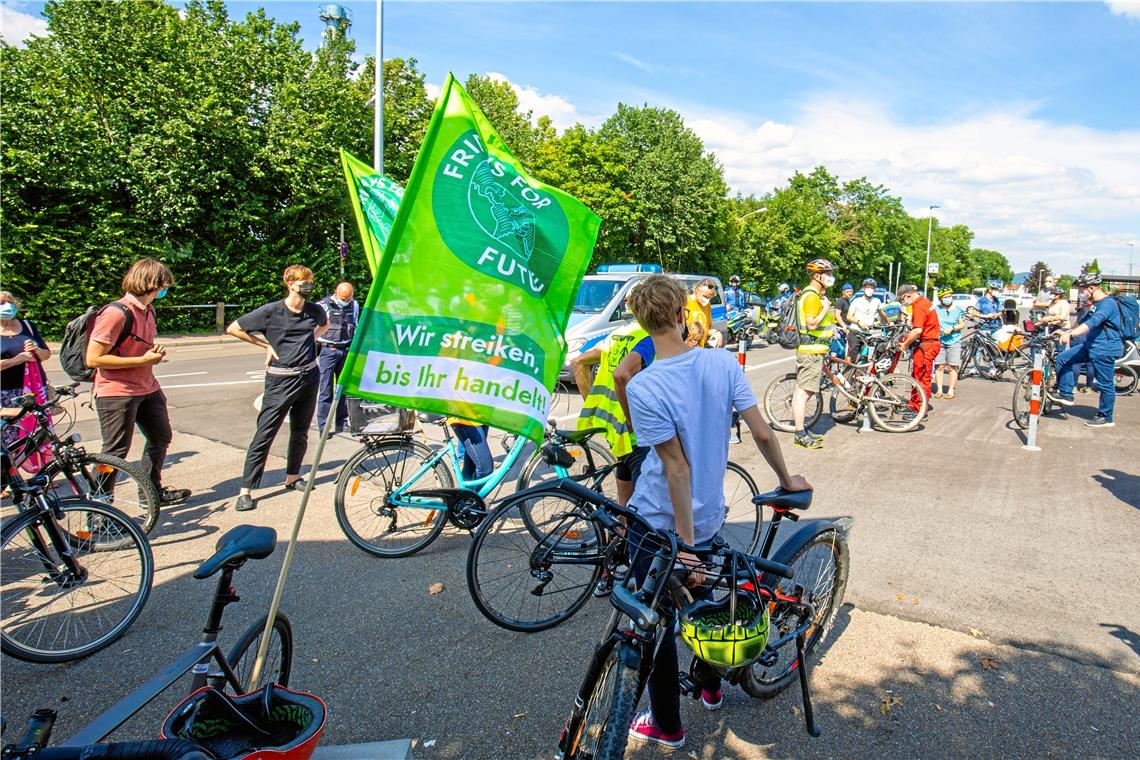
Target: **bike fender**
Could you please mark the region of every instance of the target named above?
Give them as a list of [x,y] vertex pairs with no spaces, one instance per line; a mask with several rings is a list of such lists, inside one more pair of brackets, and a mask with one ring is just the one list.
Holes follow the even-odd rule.
[[853,518],[846,517],[835,520],[825,520],[802,523],[797,524],[793,533],[776,548],[771,559],[778,562],[786,562],[798,551],[818,535],[828,530],[834,529],[845,535],[853,524]]
[[623,665],[630,668],[640,671],[642,658],[640,648],[628,642],[623,641],[619,646],[619,656]]

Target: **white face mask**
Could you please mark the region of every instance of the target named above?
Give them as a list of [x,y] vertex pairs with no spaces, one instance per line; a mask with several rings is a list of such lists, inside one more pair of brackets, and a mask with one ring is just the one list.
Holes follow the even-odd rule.
[[832,274],[828,274],[823,276],[823,285],[826,287],[830,287],[834,285],[836,278]]
[[698,295],[697,298],[698,302],[703,306],[709,305],[711,301],[711,298],[706,296]]
[[872,298],[874,294],[874,288],[866,288],[862,291],[867,299]]
[[941,301],[942,305],[946,306],[950,306],[952,303],[952,299],[950,298],[942,298]]

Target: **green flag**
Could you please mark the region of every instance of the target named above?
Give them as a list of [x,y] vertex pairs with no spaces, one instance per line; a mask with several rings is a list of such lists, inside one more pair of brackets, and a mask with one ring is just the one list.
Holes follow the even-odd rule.
[[390,233],[404,190],[398,183],[357,159],[342,149],[340,152],[351,199],[367,260],[372,276],[376,278],[385,245]]
[[[540,440],[566,349],[564,330],[578,288],[592,254],[601,219],[572,196],[529,177],[467,92],[448,74],[387,241],[340,380],[347,393],[405,407],[464,418]],[[346,157],[350,191],[368,228],[361,233],[383,240],[382,232],[368,213]]]

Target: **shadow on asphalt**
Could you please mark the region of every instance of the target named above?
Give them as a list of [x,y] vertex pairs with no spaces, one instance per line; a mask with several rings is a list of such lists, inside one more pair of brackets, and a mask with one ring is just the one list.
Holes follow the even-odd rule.
[[1100,627],[1108,629],[1109,634],[1126,644],[1140,658],[1140,635],[1128,628],[1118,624],[1101,623]]
[[1092,475],[1092,479],[1098,483],[1123,503],[1136,509],[1140,509],[1140,476],[1113,469],[1103,469],[1100,473]]

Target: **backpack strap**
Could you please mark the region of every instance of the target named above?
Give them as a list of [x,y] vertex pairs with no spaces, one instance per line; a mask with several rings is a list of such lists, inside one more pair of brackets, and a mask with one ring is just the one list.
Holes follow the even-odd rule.
[[123,313],[125,321],[122,329],[108,353],[116,351],[127,338],[131,336],[134,324],[134,319],[133,314],[130,308],[119,301],[114,301],[107,304],[104,309],[112,306],[116,307]]

